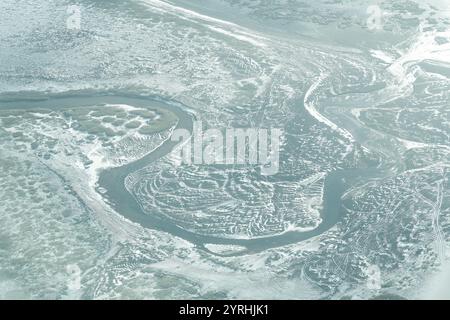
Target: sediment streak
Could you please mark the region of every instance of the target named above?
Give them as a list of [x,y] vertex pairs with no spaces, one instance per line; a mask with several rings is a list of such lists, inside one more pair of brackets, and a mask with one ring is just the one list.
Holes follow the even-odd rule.
[[345,129],[341,128],[323,115],[319,113],[315,107],[314,103],[317,99],[313,95],[316,90],[326,77],[324,74],[321,74],[316,82],[312,84],[305,94],[304,101],[304,106],[307,112],[313,117],[320,122],[325,124],[333,130],[338,132],[342,136],[349,140],[352,144],[355,141],[351,133]]

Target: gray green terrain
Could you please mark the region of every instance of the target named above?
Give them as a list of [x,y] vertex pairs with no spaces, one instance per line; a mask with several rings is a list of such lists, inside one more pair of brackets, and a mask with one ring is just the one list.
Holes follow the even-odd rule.
[[[314,0],[39,0],[1,0],[0,5],[0,299],[450,299],[450,3],[446,0]],[[175,129],[191,129],[197,119],[212,128],[281,128],[283,133],[278,174],[266,176],[254,165],[231,166],[181,163],[174,153],[177,146],[170,138]],[[72,10],[73,6],[80,9],[78,17]]]

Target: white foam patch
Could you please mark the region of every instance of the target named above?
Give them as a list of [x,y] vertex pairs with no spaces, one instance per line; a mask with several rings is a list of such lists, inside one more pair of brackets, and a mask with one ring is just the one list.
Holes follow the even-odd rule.
[[229,245],[209,244],[205,244],[205,247],[212,252],[219,254],[233,254],[242,252],[246,250],[246,248],[242,246],[234,245]]
[[158,8],[171,13],[175,14],[179,17],[188,18],[195,21],[200,21],[203,23],[212,23],[207,27],[212,30],[231,36],[239,40],[244,41],[256,46],[265,46],[264,41],[266,38],[261,35],[258,35],[253,31],[247,29],[234,23],[204,15],[169,3],[164,1],[156,0],[138,0],[149,5],[153,8]]
[[[290,279],[277,276],[264,268],[263,264],[259,266],[255,265],[258,260],[257,256],[252,256],[255,269],[247,272],[238,271],[225,267],[221,267],[217,266],[213,268],[211,264],[202,259],[191,256],[192,261],[184,261],[176,259],[169,259],[151,265],[151,269],[162,270],[174,274],[182,275],[195,281],[200,284],[203,292],[222,290],[226,291],[229,298],[250,299],[310,299],[319,298],[320,294],[311,284],[300,278],[296,278]],[[262,262],[264,258],[259,260]]]
[[447,260],[442,264],[437,273],[434,274],[425,284],[417,298],[421,299],[432,300],[450,300],[450,260]]

